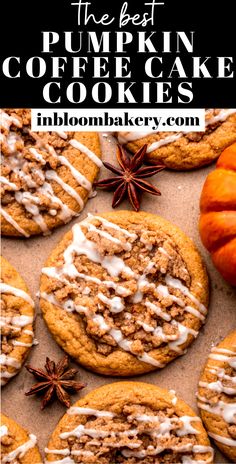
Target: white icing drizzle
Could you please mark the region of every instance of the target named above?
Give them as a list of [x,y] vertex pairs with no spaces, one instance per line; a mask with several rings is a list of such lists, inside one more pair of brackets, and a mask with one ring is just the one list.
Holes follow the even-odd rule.
[[154,332],[155,329],[153,328],[154,327],[140,320],[136,320],[136,323],[140,325],[146,332]]
[[[209,390],[214,391],[218,393],[225,393],[229,395],[236,395],[236,384],[234,388],[225,386],[221,383],[223,382],[219,380],[218,381],[207,383],[209,382],[206,382],[200,381],[199,384],[200,387],[208,388]],[[226,376],[225,374],[221,374],[223,375],[220,377],[224,379]],[[236,383],[236,377],[234,377],[234,383]],[[228,376],[226,377],[231,380],[230,376]]]
[[176,296],[171,294],[169,291],[167,286],[160,284],[156,287],[156,289],[157,293],[163,297],[165,298],[169,298],[173,301],[177,303],[179,306],[183,307],[185,306],[184,301],[180,298],[176,297]]
[[205,320],[205,314],[204,316],[201,312],[189,305],[188,305],[184,307],[184,309],[187,313],[188,312],[198,318],[202,321],[204,322]]
[[66,456],[70,455],[70,449],[68,448],[62,449],[58,450],[60,449],[53,449],[45,448],[45,453],[49,454],[62,455]]
[[20,289],[7,284],[2,282],[0,282],[0,292],[4,294],[10,294],[23,299],[27,302],[34,307],[34,303],[31,297],[24,291]]
[[63,189],[65,191],[72,197],[75,199],[80,206],[81,210],[82,210],[84,206],[84,202],[82,198],[77,192],[77,191],[68,184],[63,181],[57,174],[56,172],[52,170],[47,170],[45,176],[47,180],[51,180],[57,182]]
[[32,343],[28,343],[22,342],[15,340],[13,340],[12,343],[13,346],[29,347],[33,346],[32,345]]
[[11,319],[11,323],[14,325],[21,327],[23,327],[29,324],[32,324],[33,322],[33,316],[21,315],[17,316],[13,316]]
[[72,458],[68,456],[69,457],[66,457],[60,460],[54,461],[47,461],[46,459],[45,464],[75,464],[75,462]]
[[90,428],[86,428],[83,424],[79,424],[76,428],[70,431],[61,433],[59,438],[66,439],[70,437],[74,437],[79,438],[85,434],[93,438],[103,438],[107,437],[111,435],[111,431],[104,431],[96,429]]
[[177,340],[170,342],[169,341],[169,346],[171,349],[180,353],[183,353],[183,351],[181,347],[182,344],[186,343],[187,340],[189,335],[193,335],[196,338],[198,334],[198,332],[193,329],[189,328],[178,322],[179,323],[175,323],[175,321],[172,321],[172,325],[177,325],[178,329],[178,331],[180,335]]
[[109,307],[111,312],[114,313],[118,313],[124,310],[124,304],[121,299],[121,298],[116,296],[112,298],[110,298],[106,297],[103,293],[99,292],[98,294],[98,298]]
[[34,148],[29,148],[30,153],[35,157],[36,161],[40,161],[41,164],[45,165],[46,163],[46,162],[41,154]]
[[231,350],[217,347],[213,347],[211,351],[212,352],[223,354],[236,355],[236,352]]
[[[118,329],[113,329],[113,328],[109,330],[109,334],[113,337],[117,344],[125,351],[132,353],[132,344],[133,342],[123,337],[122,331]],[[141,361],[155,366],[160,368],[164,367],[164,365],[145,352],[142,356],[137,356],[137,359]]]
[[155,359],[150,355],[148,353],[144,352],[144,354],[140,356],[137,356],[137,359],[145,363],[150,364],[157,367],[162,368],[165,366],[165,365]]
[[16,191],[18,189],[16,185],[17,184],[13,184],[15,183],[9,181],[8,179],[3,176],[0,176],[0,182],[9,186],[11,189],[12,190]]
[[103,417],[112,418],[116,415],[115,414],[109,411],[99,410],[91,408],[81,407],[76,407],[71,406],[67,411],[67,414],[72,415],[91,415],[97,417]]
[[[51,463],[53,463],[70,464],[75,463],[74,460],[69,457],[70,455],[75,456],[83,456],[87,457],[95,455],[90,451],[78,450],[72,450],[71,452],[69,448],[67,448],[59,450],[54,450],[46,448],[45,447],[45,452],[48,454],[53,454],[58,455],[67,456],[67,457],[61,460],[54,461],[50,461]],[[49,461],[46,461],[45,460],[45,464],[49,463]]]
[[8,435],[8,430],[7,426],[3,425],[1,425],[0,428],[0,438],[1,438]]
[[58,216],[65,223],[66,223],[71,220],[72,216],[77,216],[78,214],[73,211],[56,196],[55,197],[54,192],[50,183],[46,182],[44,182],[43,186],[38,189],[38,192],[42,194],[47,196],[51,201],[58,204],[61,208],[61,210]]
[[165,312],[161,310],[160,306],[159,306],[156,304],[151,303],[153,302],[147,301],[143,304],[146,304],[144,305],[153,311],[153,312],[166,321],[170,321],[171,320],[171,316]]
[[3,135],[2,136],[1,140],[6,143],[7,143],[9,151],[13,154],[16,149],[16,145],[17,141],[21,146],[21,142],[22,144],[20,136],[16,135],[14,132],[10,131],[8,136],[7,137]]
[[21,459],[22,458],[23,458],[29,449],[34,448],[37,442],[37,439],[35,435],[31,434],[29,436],[29,440],[15,449],[7,455],[2,457],[2,464],[8,463],[11,462],[18,457]]
[[[20,368],[21,366],[20,362],[16,359],[8,355],[4,354],[0,354],[0,365],[3,365],[12,367],[16,368]],[[2,375],[6,373],[1,373]]]
[[107,227],[121,232],[128,237],[133,239],[134,240],[138,238],[137,234],[133,233],[131,233],[125,229],[112,222],[111,222],[104,218],[96,215],[94,216],[90,213],[88,213],[88,219],[94,219],[92,218],[99,220],[104,226],[108,226]]
[[87,147],[77,140],[76,139],[72,139],[71,138],[70,143],[73,147],[77,149],[84,154],[100,168],[101,166],[102,168],[102,162],[98,156]]
[[182,456],[182,463],[185,464],[212,464],[214,455],[214,450],[210,446],[198,445],[194,445],[192,449],[193,452],[196,453],[209,453],[212,455],[206,460],[193,460],[188,456]]
[[159,140],[159,141],[153,143],[149,145],[147,149],[147,153],[150,153],[154,151],[163,146],[167,145],[176,141],[184,135],[181,133],[176,133],[178,134],[171,135]]
[[31,236],[23,229],[19,226],[19,225],[12,217],[8,212],[1,207],[0,208],[0,213],[6,220],[9,223],[20,233],[24,236],[27,237]]
[[[118,136],[118,139],[119,143],[125,144],[129,142],[141,139],[150,135],[154,135],[158,132],[155,131],[151,131],[153,132],[120,132]],[[166,137],[162,138],[159,140],[150,144],[147,149],[147,153],[153,152],[154,151],[161,147],[169,144],[174,142],[183,136],[183,133],[174,133],[176,134],[166,136]]]
[[[236,352],[235,352],[228,350],[217,348],[213,348],[211,354],[209,355],[209,359],[213,359],[215,360],[227,362],[231,367],[236,369]],[[230,356],[230,355],[234,355],[235,356]],[[226,355],[229,354],[229,356]]]
[[159,252],[166,256],[170,259],[172,259],[172,258],[168,253],[163,247],[159,247],[158,250]]
[[144,270],[143,274],[137,278],[137,290],[133,296],[132,299],[133,303],[138,303],[142,301],[143,297],[143,291],[145,287],[149,287],[149,288],[153,287],[154,289],[155,285],[154,284],[150,284],[150,283],[147,278],[147,275],[150,271],[155,265],[155,263],[151,261],[150,261],[146,268]]
[[34,336],[34,332],[30,330],[26,330],[28,329],[24,330],[23,329],[23,333],[24,333],[33,337]]
[[140,242],[144,244],[146,249],[150,251],[151,251],[153,247],[154,246],[142,237],[140,238]]
[[66,140],[68,137],[66,133],[66,132],[61,131],[57,131],[55,132],[59,135],[58,136]]
[[216,405],[213,405],[207,404],[207,400],[203,397],[198,397],[200,398],[200,402],[198,404],[199,407],[204,410],[212,413],[218,415],[222,416],[224,420],[228,423],[236,424],[236,403],[227,403],[223,401],[220,400]]
[[216,434],[212,433],[213,432],[208,432],[209,436],[215,440],[227,446],[235,447],[236,445],[236,440],[229,438]]
[[208,120],[206,121],[205,126],[207,127],[209,125],[215,124],[217,122],[226,120],[230,115],[236,113],[236,109],[227,109],[225,110],[221,110],[219,113]]
[[[144,274],[139,277],[138,276],[137,285],[137,290],[133,296],[132,298],[132,302],[135,303],[140,303],[143,299],[143,292],[142,290],[146,287],[151,285],[146,277],[147,275],[144,271]],[[154,284],[153,285],[154,287]]]
[[76,450],[72,450],[71,453],[72,455],[77,456],[84,456],[88,457],[89,456],[93,456],[94,454],[90,451]]
[[13,124],[18,127],[21,127],[21,125],[19,121],[16,117],[12,116],[9,115],[2,110],[0,108],[0,123],[4,128],[8,130],[11,125],[12,124]]
[[174,278],[171,276],[167,274],[165,278],[166,283],[171,287],[178,289],[186,296],[192,301],[194,302],[200,311],[204,314],[206,314],[207,310],[207,308],[202,304],[199,301],[189,290],[186,286],[182,284],[182,282],[178,279]]
[[40,213],[39,206],[37,206],[37,202],[38,204],[40,203],[40,199],[34,195],[29,192],[16,192],[15,194],[15,198],[17,202],[25,207],[26,211],[27,211],[31,214],[34,221],[39,227],[44,234],[48,234],[49,230],[46,223],[43,218],[43,217]]
[[200,432],[191,425],[191,422],[201,422],[201,420],[199,417],[189,416],[185,415],[187,416],[181,416],[180,420],[182,424],[183,424],[181,428],[176,431],[177,436],[182,437],[189,434],[199,434]]
[[[17,316],[0,316],[0,327],[13,327],[16,329],[18,328],[20,331],[20,327],[23,327],[29,324],[32,324],[33,320],[33,317],[29,316],[21,315]],[[27,333],[26,329],[24,332]],[[28,331],[32,333],[34,332]]]
[[92,185],[90,181],[81,173],[71,164],[67,158],[62,155],[61,154],[58,158],[61,164],[69,168],[71,172],[72,175],[78,183],[79,184],[84,187],[87,191],[91,191],[92,189]]

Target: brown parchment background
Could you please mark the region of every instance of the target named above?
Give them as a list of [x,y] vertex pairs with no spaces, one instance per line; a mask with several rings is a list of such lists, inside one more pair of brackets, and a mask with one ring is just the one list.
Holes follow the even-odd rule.
[[[195,395],[200,372],[203,367],[210,349],[236,327],[236,290],[225,283],[213,266],[207,252],[202,246],[198,232],[199,200],[202,187],[207,174],[215,168],[214,164],[209,167],[190,172],[175,172],[166,170],[150,180],[162,191],[162,197],[156,197],[145,195],[141,205],[142,210],[161,215],[177,225],[194,240],[205,260],[211,281],[211,296],[209,313],[206,324],[202,329],[197,339],[188,350],[187,354],[177,359],[162,370],[129,379],[131,380],[149,382],[170,389],[176,390],[177,395],[187,402],[197,412],[196,400]],[[63,354],[50,334],[42,318],[38,304],[36,294],[39,288],[40,271],[45,261],[57,243],[74,223],[84,218],[88,212],[94,213],[111,210],[112,192],[98,191],[97,196],[89,200],[81,216],[70,223],[54,231],[51,236],[44,237],[40,236],[28,239],[18,239],[2,238],[2,254],[15,267],[25,280],[33,298],[36,303],[37,313],[35,325],[35,331],[39,344],[33,347],[28,359],[31,364],[38,367],[43,367],[46,355],[57,361]],[[24,392],[32,385],[34,378],[23,368],[17,377],[13,378],[3,390],[2,397],[2,411],[38,437],[38,442],[42,455],[45,446],[58,421],[65,412],[65,408],[57,402],[51,405],[42,412],[40,408],[40,400],[35,397],[25,397]],[[72,398],[72,403],[91,390],[104,384],[116,381],[122,381],[122,378],[115,378],[94,374],[78,366],[79,370],[77,377],[87,383],[87,387]],[[101,141],[104,159],[115,162],[115,142],[110,134],[106,137],[101,136]],[[215,456],[215,463],[228,463],[218,450]],[[124,202],[119,209],[131,209],[129,202]],[[108,177],[110,173],[104,169],[99,176]]]

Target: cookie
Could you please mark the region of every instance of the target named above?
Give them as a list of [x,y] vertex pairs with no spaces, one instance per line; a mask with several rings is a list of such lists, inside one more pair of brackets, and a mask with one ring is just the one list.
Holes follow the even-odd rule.
[[119,211],[93,216],[89,214],[87,219],[73,226],[54,250],[43,268],[40,289],[40,303],[44,318],[52,334],[60,346],[78,362],[92,370],[103,374],[124,376],[139,374],[162,367],[183,353],[196,336],[206,317],[208,298],[208,280],[202,261],[191,240],[178,228],[161,217],[143,212]]
[[1,330],[1,338],[0,371],[1,385],[5,385],[10,379],[16,375],[21,368],[33,343],[34,334],[33,331],[34,307],[34,303],[29,294],[25,283],[13,266],[2,257],[0,257],[1,273],[0,289],[1,295],[1,314],[0,318]]
[[107,385],[91,392],[69,409],[57,426],[45,451],[47,455],[46,463],[89,464],[123,464],[154,464],[179,463],[190,464],[199,462],[209,464],[213,462],[213,452],[206,433],[200,420],[188,405],[176,397],[174,392],[165,390],[150,384],[135,382],[120,382]]
[[147,161],[153,163],[160,162],[170,169],[179,170],[188,170],[200,167],[211,163],[220,155],[221,151],[231,144],[236,141],[236,109],[211,109],[206,111],[206,132],[116,132],[119,143],[124,144],[133,153],[145,144],[148,144],[147,153]]
[[229,335],[217,346],[212,349],[200,379],[198,393],[198,405],[201,411],[201,416],[210,437],[213,438],[216,444],[225,455],[229,458],[231,462],[236,462],[236,330]]
[[26,237],[36,234],[47,234],[56,227],[69,221],[81,212],[92,190],[92,184],[98,173],[101,163],[101,153],[98,132],[43,132],[37,133],[31,131],[31,112],[27,109],[8,109],[4,111],[0,110],[0,123],[2,132],[0,138],[3,156],[1,178],[1,191],[2,203],[1,214],[3,235]]
[[42,464],[42,460],[37,446],[37,440],[36,436],[27,432],[13,420],[6,416],[1,414],[0,438],[1,446],[1,463],[3,464],[12,462],[14,464]]

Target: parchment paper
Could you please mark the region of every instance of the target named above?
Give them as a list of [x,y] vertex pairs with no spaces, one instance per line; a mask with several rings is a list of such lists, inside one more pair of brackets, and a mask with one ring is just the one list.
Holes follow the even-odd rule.
[[[211,348],[236,327],[236,291],[225,283],[213,266],[210,257],[207,252],[202,246],[198,232],[199,199],[203,183],[208,173],[214,169],[214,164],[209,167],[190,172],[175,172],[166,170],[150,180],[163,192],[161,197],[144,196],[141,206],[142,210],[161,215],[177,225],[194,240],[205,260],[211,281],[211,296],[209,313],[206,324],[201,330],[198,337],[188,350],[187,354],[177,359],[162,370],[149,374],[131,378],[130,380],[149,382],[155,385],[176,390],[177,395],[198,411],[195,398],[199,376]],[[36,294],[39,288],[40,271],[46,259],[58,242],[74,223],[84,218],[88,212],[94,213],[111,210],[112,192],[98,191],[97,196],[89,200],[81,216],[68,224],[54,231],[51,236],[26,239],[18,239],[2,238],[2,254],[20,273],[26,282],[37,307],[37,313],[35,326],[36,336],[39,342],[38,346],[32,347],[28,360],[33,366],[44,367],[46,355],[55,360],[59,360],[63,353],[51,336],[42,318],[38,305]],[[67,410],[56,401],[42,412],[40,408],[40,399],[36,397],[25,397],[24,392],[34,383],[34,378],[23,368],[17,377],[13,378],[3,390],[2,397],[2,411],[14,419],[20,424],[38,437],[38,442],[42,455],[45,446],[58,421]],[[79,373],[77,377],[87,383],[87,388],[72,397],[72,403],[91,390],[104,384],[123,379],[101,376],[88,371],[78,365]],[[115,141],[109,133],[107,137],[101,136],[101,141],[104,158],[115,163]],[[215,463],[226,463],[228,462],[217,450],[215,458]],[[104,168],[99,177],[108,177],[109,173]],[[132,209],[126,201],[119,209]]]

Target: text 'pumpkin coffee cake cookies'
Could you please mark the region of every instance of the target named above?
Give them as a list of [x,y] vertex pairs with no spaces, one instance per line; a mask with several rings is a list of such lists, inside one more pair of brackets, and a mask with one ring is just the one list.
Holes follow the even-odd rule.
[[236,462],[236,330],[229,335],[217,346],[212,349],[205,367],[202,374],[199,384],[198,397],[198,405],[201,411],[201,416],[210,437],[214,439],[216,444],[225,455],[229,458],[231,462]]
[[23,280],[11,264],[7,262],[4,258],[0,257],[1,277],[0,285],[1,301],[1,314],[0,318],[1,334],[0,374],[1,381],[1,385],[5,385],[10,379],[16,375],[21,368],[24,361],[33,343],[34,334],[33,331],[34,307],[34,303]]
[[164,367],[167,363],[183,353],[196,336],[206,317],[208,298],[208,279],[200,257],[192,242],[181,230],[162,218],[148,213],[140,212],[120,211],[95,216],[89,215],[87,219],[75,225],[54,250],[42,270],[40,293],[40,302],[44,317],[49,329],[60,346],[81,364],[99,373],[114,375],[133,375]]
[[2,157],[1,182],[1,188],[2,206],[1,210],[2,226],[2,234],[27,237],[40,233],[47,234],[56,227],[69,221],[80,213],[92,189],[92,184],[98,173],[101,163],[101,153],[98,132],[41,132],[37,133],[31,131],[31,111],[23,109],[0,110],[0,123],[1,133],[0,137]]
[[37,446],[37,439],[35,435],[29,434],[21,427],[14,421],[5,415],[1,414],[0,436],[1,450],[1,463],[4,464],[8,463],[17,464],[42,464],[42,460]]
[[204,463],[209,464],[213,462],[213,451],[200,419],[187,404],[177,398],[173,391],[168,391],[149,384],[132,382],[122,382],[106,385],[91,392],[69,409],[57,426],[45,450],[47,457],[46,463],[85,464],[150,464],[181,463],[185,464]]
[[219,156],[222,150],[231,144],[236,141],[236,109],[208,109],[205,116],[206,126],[205,132],[180,132],[150,132],[116,132],[119,143],[124,144],[131,152],[135,152],[145,144],[148,144],[146,159],[150,162],[162,162],[167,168],[178,170],[187,170],[200,167],[209,164]]

